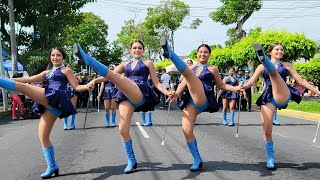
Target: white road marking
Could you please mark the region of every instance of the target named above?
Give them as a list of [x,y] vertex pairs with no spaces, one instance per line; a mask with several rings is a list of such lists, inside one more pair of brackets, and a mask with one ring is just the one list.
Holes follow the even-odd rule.
[[136,124],[144,137],[146,138],[150,138],[146,131],[144,130],[140,123],[141,122],[136,122]]
[[312,145],[313,146],[320,149],[320,146]]

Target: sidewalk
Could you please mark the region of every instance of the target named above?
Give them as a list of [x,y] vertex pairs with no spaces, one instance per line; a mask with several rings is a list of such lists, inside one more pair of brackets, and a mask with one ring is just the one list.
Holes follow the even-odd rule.
[[306,112],[294,110],[286,109],[281,109],[283,110],[278,110],[278,114],[287,116],[292,117],[302,118],[315,121],[319,121],[320,119],[320,114]]

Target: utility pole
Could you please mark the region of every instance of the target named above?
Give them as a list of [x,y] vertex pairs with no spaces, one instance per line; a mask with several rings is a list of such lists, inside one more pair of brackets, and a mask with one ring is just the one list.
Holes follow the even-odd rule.
[[[5,76],[4,65],[2,51],[2,42],[1,38],[2,40],[1,31],[0,33],[0,74],[1,76]],[[7,111],[8,110],[8,106],[7,91],[6,89],[2,88],[2,92],[3,100],[4,111]]]
[[11,50],[12,68],[13,75],[18,70],[17,67],[17,54],[16,43],[15,28],[14,11],[14,9],[13,0],[8,0],[9,12],[9,16],[10,30],[10,34],[11,46],[10,44]]

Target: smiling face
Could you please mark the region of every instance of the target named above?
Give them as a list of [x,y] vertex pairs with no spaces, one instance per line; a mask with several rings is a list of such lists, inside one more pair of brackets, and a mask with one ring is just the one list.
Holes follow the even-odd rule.
[[271,50],[269,53],[269,54],[271,58],[271,60],[280,61],[281,57],[282,58],[284,54],[284,49],[282,45],[278,44],[276,44]]
[[207,63],[210,56],[210,52],[208,48],[206,47],[200,47],[197,52],[197,59],[199,62],[199,63],[203,64]]
[[130,53],[133,57],[133,58],[137,59],[141,58],[144,52],[144,48],[142,44],[138,42],[134,42],[131,46]]
[[229,75],[232,76],[234,75],[235,71],[235,69],[234,68],[230,68],[228,72]]
[[57,66],[55,67],[62,65],[63,61],[63,59],[64,59],[62,54],[59,50],[55,49],[51,51],[50,57],[51,63],[54,65],[52,66]]

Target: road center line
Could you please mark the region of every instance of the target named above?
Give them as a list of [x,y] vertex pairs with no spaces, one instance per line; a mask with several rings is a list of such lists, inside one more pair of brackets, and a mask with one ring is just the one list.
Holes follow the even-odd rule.
[[146,138],[150,138],[146,131],[144,130],[140,123],[141,122],[136,122],[136,124],[144,137]]

